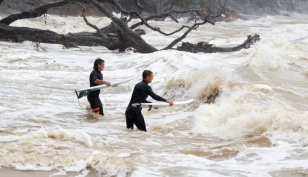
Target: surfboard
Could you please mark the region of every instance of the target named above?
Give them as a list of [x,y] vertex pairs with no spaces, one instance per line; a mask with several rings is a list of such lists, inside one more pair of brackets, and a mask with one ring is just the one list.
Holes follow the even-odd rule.
[[[103,84],[101,85],[96,86],[83,89],[75,90],[78,100],[79,99],[83,97],[88,95],[91,91],[99,90],[105,88],[109,87],[106,84]],[[122,84],[137,78],[138,77],[135,77],[125,80],[119,82],[111,83],[111,86],[110,87],[114,87],[118,85]]]
[[[141,108],[149,108],[149,112],[150,111],[152,107],[168,107],[169,105],[169,103],[163,102],[155,102],[151,103],[133,103],[132,106],[134,107],[141,106]],[[181,101],[173,102],[173,106],[179,105],[183,105],[188,104],[193,102],[193,99],[189,99],[191,100]]]

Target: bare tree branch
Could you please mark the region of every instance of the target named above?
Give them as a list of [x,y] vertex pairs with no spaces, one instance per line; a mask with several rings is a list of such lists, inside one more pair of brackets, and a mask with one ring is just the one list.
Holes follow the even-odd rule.
[[95,29],[100,36],[105,39],[108,39],[107,35],[102,32],[97,26],[90,23],[87,19],[85,13],[86,9],[79,3],[74,3],[80,6],[83,10],[82,11],[82,16],[86,24],[91,27]]
[[135,3],[137,7],[141,10],[142,9],[144,9],[144,7],[140,5],[139,0],[135,0]]
[[[136,25],[131,27],[131,29],[133,29],[142,24],[143,24],[154,31],[156,31],[166,36],[172,35],[178,32],[187,27],[188,26],[183,26],[179,29],[175,31],[170,33],[166,33],[160,30],[160,28],[154,27],[148,24],[147,22],[149,19],[156,18],[160,18],[170,16],[174,21],[179,22],[170,14],[174,13],[179,14],[183,14],[191,11],[196,13],[199,14],[200,10],[193,9],[185,10],[174,10],[164,14],[153,16],[148,17],[147,20],[145,19],[137,12],[131,11],[133,12],[129,12],[123,9],[118,3],[113,0],[109,0],[114,2],[111,3],[113,4],[120,9],[121,13],[122,13],[125,15],[129,15],[132,17],[136,16],[137,17],[142,21]],[[138,4],[139,3],[138,0],[136,0],[134,1]],[[141,7],[140,4],[139,6]]]
[[117,24],[117,26],[121,32],[125,41],[127,41],[128,44],[139,52],[142,53],[151,53],[157,51],[157,49],[150,45],[145,42],[136,32],[129,28],[125,22],[115,16],[103,6],[95,0],[87,0],[90,2],[109,18],[113,21],[116,26]]
[[20,19],[35,18],[40,16],[46,13],[48,9],[65,5],[70,3],[75,0],[64,0],[64,1],[53,3],[41,6],[33,10],[23,12],[19,14],[17,14],[11,15],[1,20],[0,23],[4,24],[9,25],[15,21]]
[[[131,11],[133,12],[129,12],[122,8],[122,6],[113,0],[109,0],[114,2],[111,4],[114,4],[121,12],[122,13],[125,15],[128,15],[132,17],[130,18],[134,17],[138,17],[142,22],[141,23],[145,25],[149,28],[155,31],[157,31],[165,35],[169,35],[159,30],[159,28],[153,27],[147,23],[147,21],[137,12]],[[176,19],[170,15],[168,16],[171,16],[172,19]],[[136,25],[135,29],[137,27]],[[107,13],[106,15],[108,16]],[[130,28],[133,29],[135,28]],[[181,13],[180,11],[179,13]],[[137,2],[138,4],[138,1]]]
[[[146,18],[145,19],[141,17],[141,22],[139,22],[131,26],[132,30],[133,29],[141,25],[145,25],[146,26],[154,31],[156,31],[166,36],[168,36],[176,33],[182,30],[186,26],[182,26],[180,29],[173,31],[175,32],[167,33],[166,33],[160,30],[159,28],[151,26],[146,22],[152,19],[159,18],[167,17],[168,16],[176,22],[178,23],[177,19],[175,18],[171,15],[172,13],[179,14],[183,14],[189,12],[194,12],[199,13],[200,10],[192,9],[188,9],[190,10],[174,10],[167,13],[156,15],[150,16]],[[138,17],[140,16],[138,13]]]
[[[58,7],[63,6],[70,3],[78,2],[89,3],[87,0],[64,0],[59,2],[47,4],[34,9],[35,10],[26,11],[19,14],[14,14],[7,17],[1,20],[0,23],[4,24],[9,25],[15,21],[18,20],[22,19],[35,18],[47,13],[48,9]],[[112,0],[97,0],[98,2],[102,2],[109,3],[116,6],[116,3]],[[2,1],[4,0],[0,0],[0,4]]]
[[204,21],[200,23],[196,23],[191,26],[193,27],[191,27],[180,37],[176,39],[172,42],[166,47],[161,50],[165,50],[173,48],[172,47],[185,38],[188,34],[190,32],[194,29],[196,29],[201,25],[206,24],[204,23],[209,23],[213,25],[215,24],[215,20],[214,22],[209,21],[209,18],[213,18],[215,19],[218,15],[216,16],[207,16],[204,20]]
[[[166,47],[161,50],[165,50],[173,48],[172,47],[185,38],[188,34],[190,32],[194,29],[196,29],[201,25],[206,24],[204,23],[209,23],[213,25],[215,25],[216,19],[220,17],[221,17],[222,13],[225,9],[223,8],[215,15],[207,15],[204,20],[204,21],[200,23],[196,23],[191,26],[193,27],[191,27],[180,37],[176,39],[172,42]],[[209,20],[211,19],[214,19],[214,21]]]

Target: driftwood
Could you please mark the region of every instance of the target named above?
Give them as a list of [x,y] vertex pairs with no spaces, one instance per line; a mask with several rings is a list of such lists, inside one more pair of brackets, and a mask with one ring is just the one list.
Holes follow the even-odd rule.
[[[182,35],[173,41],[161,50],[167,50],[172,48],[186,37],[192,31],[197,29],[201,25],[208,23],[214,25],[216,21],[220,18],[224,10],[224,6],[220,7],[215,13],[206,15],[202,21],[198,23],[196,22],[190,26],[184,25],[172,32],[168,33],[164,32],[164,30],[149,24],[149,20],[164,18],[169,17],[176,23],[178,23],[177,19],[172,15],[188,13],[200,15],[200,9],[195,9],[173,10],[173,6],[166,12],[161,14],[151,15],[145,18],[140,15],[144,7],[141,6],[138,0],[134,0],[139,11],[127,11],[119,4],[114,0],[63,0],[58,2],[48,4],[44,4],[32,10],[10,15],[7,17],[0,20],[0,40],[5,41],[17,42],[30,41],[37,43],[46,43],[61,44],[67,47],[90,46],[103,46],[111,50],[115,50],[124,51],[128,48],[133,48],[135,52],[144,53],[151,53],[159,50],[144,41],[141,35],[145,35],[144,30],[138,29],[136,27],[143,25],[152,30],[166,36],[172,35],[185,30]],[[32,28],[20,27],[13,27],[9,25],[16,21],[24,19],[39,17],[47,13],[49,9],[58,7],[70,4],[78,4],[82,12],[82,16],[86,24],[97,31],[93,33],[83,32],[79,33],[59,34],[52,31]],[[98,27],[87,20],[85,12],[86,10],[83,6],[85,3],[93,5],[108,18],[112,20],[111,24],[105,27]],[[197,44],[197,46],[193,46],[193,44],[184,43],[177,50],[189,51],[190,52],[207,51],[208,46]],[[101,3],[107,3],[113,5],[122,14],[121,19],[115,16]],[[218,52],[225,51],[211,46],[209,52]],[[141,21],[134,24],[132,24],[129,28],[128,23],[134,18]],[[250,47],[247,44],[244,48]],[[4,0],[0,0],[0,3]]]
[[212,44],[210,44],[207,42],[198,42],[197,44],[193,44],[188,42],[183,42],[182,45],[177,47],[177,50],[182,51],[190,52],[195,53],[199,52],[208,53],[225,52],[229,52],[238,51],[238,50],[250,48],[250,46],[260,40],[260,36],[256,34],[253,36],[248,36],[246,41],[240,45],[239,45],[235,47],[224,48],[222,47],[216,47]]
[[100,37],[95,33],[80,33],[72,34],[70,33],[66,35],[58,34],[54,32],[47,30],[42,30],[24,27],[13,27],[1,24],[0,25],[0,40],[5,41],[16,42],[20,42],[29,41],[41,43],[61,44],[66,47],[85,46],[104,46],[109,49],[113,50],[117,49],[116,45],[119,45],[119,41],[113,40],[115,41],[109,41],[104,39]]

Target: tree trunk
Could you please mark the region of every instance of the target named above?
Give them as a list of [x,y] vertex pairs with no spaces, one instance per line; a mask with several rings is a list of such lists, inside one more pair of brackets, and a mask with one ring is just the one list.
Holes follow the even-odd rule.
[[109,18],[113,21],[113,22],[118,28],[123,38],[123,41],[129,46],[133,47],[137,52],[144,53],[151,53],[157,51],[159,51],[158,50],[144,41],[138,34],[128,27],[126,23],[120,19],[116,17],[109,11],[103,6],[95,0],[89,0],[89,2],[90,2],[95,6],[103,13]]
[[0,40],[5,41],[19,42],[30,41],[34,42],[43,43],[61,44],[67,47],[80,46],[104,46],[111,50],[116,50],[119,46],[123,45],[117,40],[111,41],[113,40],[106,40],[100,37],[98,37],[96,33],[74,33],[76,34],[69,33],[68,35],[58,34],[54,32],[47,30],[42,30],[24,27],[13,27],[2,24],[0,24]]

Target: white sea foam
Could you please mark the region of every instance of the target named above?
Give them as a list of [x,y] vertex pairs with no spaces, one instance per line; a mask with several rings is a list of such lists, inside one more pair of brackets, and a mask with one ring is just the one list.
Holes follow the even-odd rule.
[[[297,172],[308,167],[304,158],[307,153],[307,133],[308,85],[307,81],[308,73],[307,22],[301,17],[297,19],[270,16],[263,18],[245,21],[239,20],[232,23],[218,23],[214,26],[210,25],[202,26],[188,35],[184,40],[189,42],[208,41],[217,46],[234,46],[243,42],[249,34],[259,33],[262,40],[250,48],[235,52],[206,54],[181,52],[173,50],[156,52],[151,54],[141,54],[130,51],[123,53],[108,50],[103,47],[85,47],[65,49],[60,45],[40,43],[47,51],[36,51],[31,42],[17,43],[0,42],[0,80],[1,84],[0,101],[0,166],[11,167],[21,170],[39,170],[48,171],[58,169],[54,176],[65,175],[69,172],[77,172],[79,176],[87,176],[92,168],[104,176],[268,176],[272,173],[284,173],[286,168]],[[126,130],[125,109],[129,102],[134,85],[141,80],[141,75],[144,68],[154,71],[154,79],[151,85],[154,91],[165,98],[177,101],[195,98],[192,104],[149,111],[143,110],[148,133]],[[80,109],[74,90],[89,87],[88,79],[94,61],[99,56],[107,62],[103,74],[106,81],[116,82],[137,76],[140,78],[115,87],[101,90],[101,97],[105,115],[93,119],[89,110],[84,109],[88,103],[86,98],[79,99]],[[84,23],[81,17],[60,17],[48,14],[46,25],[43,18],[15,21],[12,26],[25,26],[51,30],[65,34],[69,32],[95,31]],[[160,50],[182,34],[167,37],[144,28],[147,33],[143,38]],[[150,21],[152,25],[170,32],[175,30],[182,25],[186,25],[184,20],[178,23]],[[89,20],[99,26],[111,24],[109,19],[89,17]],[[210,104],[206,103],[210,97],[215,95],[215,99]],[[250,137],[258,139],[251,143]]]
[[30,134],[24,137],[27,138],[52,138],[57,139],[72,140],[83,143],[88,146],[92,148],[93,144],[91,140],[91,138],[88,134],[81,130],[68,130],[64,129],[59,126],[56,126],[52,128],[46,128],[48,129],[43,128],[36,131],[33,131],[29,133]]

